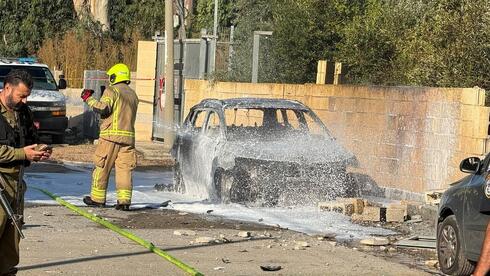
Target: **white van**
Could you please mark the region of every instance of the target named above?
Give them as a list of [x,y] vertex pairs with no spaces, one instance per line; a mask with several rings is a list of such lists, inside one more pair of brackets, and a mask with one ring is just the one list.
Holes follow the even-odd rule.
[[47,65],[39,63],[33,58],[0,58],[0,90],[3,89],[3,82],[6,75],[13,69],[19,69],[27,71],[32,76],[34,83],[31,95],[27,98],[27,103],[33,113],[35,126],[37,127],[39,135],[49,135],[52,139],[52,143],[58,144],[64,142],[65,131],[68,124],[68,119],[66,116],[66,101],[65,97],[58,89],[65,89],[67,85],[66,80],[61,76],[58,85]]

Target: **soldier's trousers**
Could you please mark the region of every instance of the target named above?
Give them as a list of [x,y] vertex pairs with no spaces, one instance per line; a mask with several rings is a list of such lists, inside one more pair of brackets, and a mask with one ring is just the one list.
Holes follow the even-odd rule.
[[106,199],[106,195],[109,177],[112,169],[115,164],[115,178],[117,199],[119,204],[130,204],[132,195],[132,172],[136,166],[136,152],[133,145],[120,144],[101,139],[99,139],[99,143],[96,148],[94,156],[94,163],[95,167],[92,175],[91,198],[94,201],[100,203],[105,203]]
[[[3,207],[0,207],[0,275],[7,274],[19,263],[19,248],[20,236],[8,217]],[[8,185],[4,194],[11,205],[14,212],[21,213],[23,212],[23,195],[26,188],[22,184],[21,191],[17,193],[18,186],[17,185],[18,182],[16,178],[3,174],[4,177]],[[20,200],[15,198],[16,195],[21,196]]]

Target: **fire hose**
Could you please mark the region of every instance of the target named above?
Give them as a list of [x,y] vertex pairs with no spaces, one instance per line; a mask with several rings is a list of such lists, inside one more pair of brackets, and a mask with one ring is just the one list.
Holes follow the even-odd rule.
[[69,203],[62,199],[58,196],[51,193],[43,189],[31,186],[31,188],[35,189],[43,193],[51,198],[57,202],[61,205],[97,223],[139,244],[173,264],[177,266],[177,267],[191,275],[199,276],[203,275],[203,274],[157,247],[152,243],[141,238],[132,233],[121,228],[109,222],[103,218],[86,212],[79,208]]

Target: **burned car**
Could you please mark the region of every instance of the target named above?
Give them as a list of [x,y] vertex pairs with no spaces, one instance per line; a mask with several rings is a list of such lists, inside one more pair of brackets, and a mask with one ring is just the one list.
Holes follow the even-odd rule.
[[441,198],[438,214],[437,229],[437,250],[440,267],[443,273],[451,275],[470,275],[473,271],[475,264],[479,259],[487,225],[490,221],[490,153],[482,160],[477,157],[470,157],[463,160],[460,165],[460,171],[470,174],[456,183],[451,184],[450,188],[445,191]]
[[199,197],[219,200],[223,202],[257,202],[263,205],[274,205],[315,204],[319,201],[345,195],[348,191],[346,167],[353,159],[353,155],[341,146],[331,135],[323,123],[310,108],[297,101],[278,99],[246,98],[236,98],[224,100],[207,99],[192,107],[177,136],[172,152],[176,160],[174,170],[174,186],[176,190]]

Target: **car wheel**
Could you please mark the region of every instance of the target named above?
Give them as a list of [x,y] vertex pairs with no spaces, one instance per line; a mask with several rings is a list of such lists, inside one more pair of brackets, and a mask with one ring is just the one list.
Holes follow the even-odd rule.
[[174,191],[177,192],[181,193],[185,193],[185,186],[183,178],[180,167],[180,164],[176,162],[174,166],[173,167],[173,175]]
[[439,263],[441,269],[445,274],[456,275],[470,275],[474,269],[474,264],[465,258],[462,242],[461,233],[455,217],[454,215],[450,215],[443,220],[438,226],[437,250]]
[[214,177],[214,185],[217,197],[217,199],[221,201],[223,203],[229,203],[230,201],[230,192],[233,181],[233,179],[232,175],[228,172],[221,169],[219,169],[215,172]]

